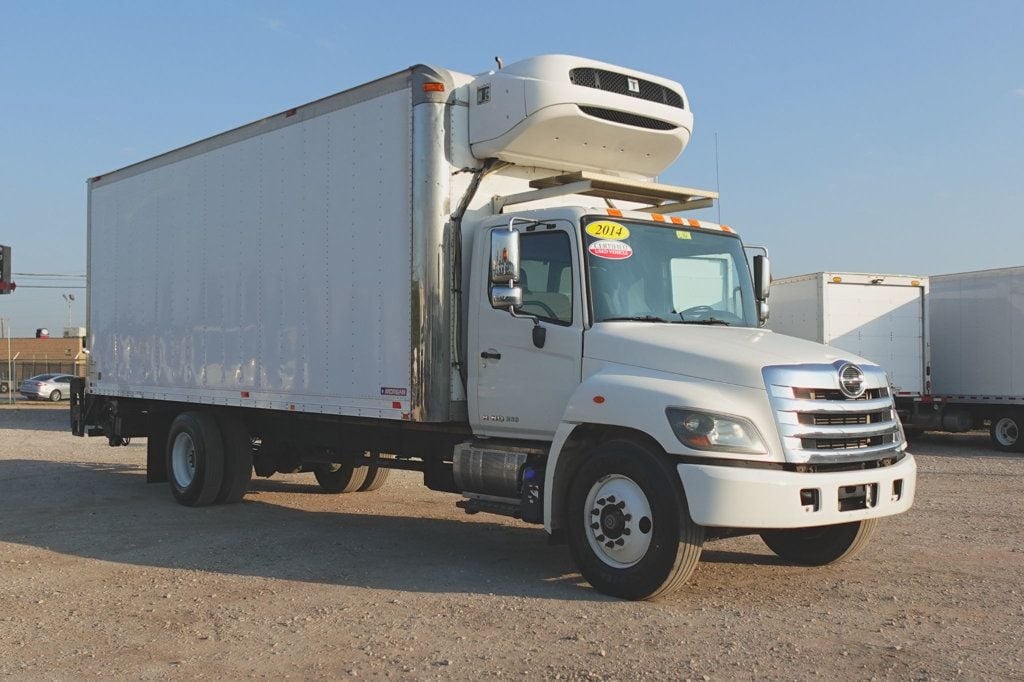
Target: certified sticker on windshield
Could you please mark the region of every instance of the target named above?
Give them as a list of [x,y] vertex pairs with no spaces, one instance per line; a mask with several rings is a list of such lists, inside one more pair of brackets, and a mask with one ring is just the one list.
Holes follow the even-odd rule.
[[587,234],[600,239],[617,240],[622,240],[627,239],[630,235],[629,229],[625,226],[613,221],[598,221],[590,223],[586,227]]
[[633,254],[633,248],[625,243],[620,241],[606,240],[591,243],[588,248],[589,253],[599,258],[611,260],[621,260],[630,258]]

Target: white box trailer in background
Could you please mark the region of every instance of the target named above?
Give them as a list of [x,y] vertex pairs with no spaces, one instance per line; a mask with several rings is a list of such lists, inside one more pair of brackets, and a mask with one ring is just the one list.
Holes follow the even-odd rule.
[[925,300],[928,289],[928,278],[919,276],[863,273],[820,272],[777,279],[772,282],[771,311],[768,327],[779,333],[815,341],[851,352],[876,362],[887,371],[898,408],[902,410],[909,400],[928,392],[929,343]]
[[705,539],[758,533],[775,553],[797,563],[821,565],[851,556],[864,546],[878,519],[911,507],[916,476],[881,368],[853,354],[763,331],[769,276],[767,257],[757,256],[751,273],[738,235],[727,227],[671,214],[710,206],[718,194],[652,182],[686,147],[694,119],[682,87],[671,80],[583,58],[558,55],[533,58],[476,76],[421,65],[89,180],[88,253],[89,376],[72,391],[72,432],[106,437],[115,446],[146,436],[148,480],[167,481],[176,500],[190,506],[237,502],[247,491],[251,473],[311,471],[326,491],[353,492],[378,489],[391,468],[420,471],[428,488],[462,493],[461,507],[541,522],[552,538],[566,540],[586,579],[603,592],[629,598],[652,598],[677,588],[694,569]]
[[1024,452],[1024,266],[998,269],[932,276],[929,300],[933,393],[929,400],[922,401],[916,421],[924,428],[936,428],[945,424],[957,425],[959,430],[979,428],[987,423],[994,446],[1005,451]]

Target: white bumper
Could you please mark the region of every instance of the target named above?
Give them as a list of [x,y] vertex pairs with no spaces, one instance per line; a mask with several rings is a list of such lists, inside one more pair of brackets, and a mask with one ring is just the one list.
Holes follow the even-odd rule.
[[[801,473],[772,470],[692,464],[677,465],[687,498],[691,518],[700,525],[736,528],[794,528],[827,525],[887,516],[907,511],[913,505],[916,483],[916,461],[908,453],[899,463],[887,468],[829,473]],[[871,505],[866,508],[840,510],[840,491],[851,486],[866,486],[873,491]],[[802,504],[801,491],[817,491],[816,506]]]

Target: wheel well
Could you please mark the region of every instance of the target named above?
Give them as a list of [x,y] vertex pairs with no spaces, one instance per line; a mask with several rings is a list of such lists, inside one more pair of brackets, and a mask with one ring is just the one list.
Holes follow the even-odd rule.
[[564,528],[565,507],[569,486],[592,449],[600,443],[617,439],[630,440],[655,452],[664,453],[663,449],[659,443],[647,434],[634,429],[598,424],[579,424],[572,432],[564,444],[558,457],[551,490],[545,492],[552,499],[551,522],[552,530]]

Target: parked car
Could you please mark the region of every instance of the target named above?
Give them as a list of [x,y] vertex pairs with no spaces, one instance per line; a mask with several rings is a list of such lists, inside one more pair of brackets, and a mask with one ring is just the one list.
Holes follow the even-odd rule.
[[19,393],[27,398],[32,400],[45,399],[55,402],[70,396],[70,388],[71,375],[59,374],[41,374],[25,380],[19,385]]

